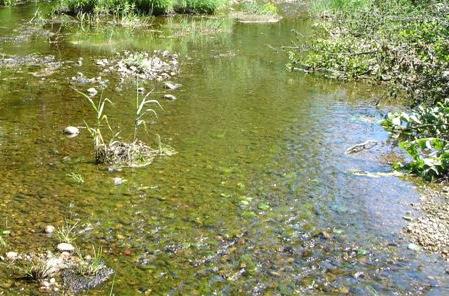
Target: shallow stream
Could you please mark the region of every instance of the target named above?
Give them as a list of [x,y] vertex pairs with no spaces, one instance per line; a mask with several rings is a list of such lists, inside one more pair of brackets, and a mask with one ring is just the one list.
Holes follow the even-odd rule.
[[[87,295],[109,295],[111,288],[115,295],[325,295],[447,295],[449,291],[446,263],[436,256],[410,250],[401,230],[405,223],[403,217],[419,199],[419,193],[413,181],[379,173],[392,171],[382,158],[392,150],[386,142],[388,136],[378,123],[389,106],[375,107],[379,92],[367,85],[341,83],[285,71],[286,54],[278,49],[282,45],[289,45],[294,36],[292,28],[308,37],[309,27],[307,21],[295,15],[275,24],[240,24],[230,19],[211,19],[180,17],[154,20],[150,28],[131,29],[114,26],[94,27],[76,24],[30,25],[37,5],[12,8],[0,8],[0,53],[17,57],[48,58],[44,61],[0,66],[0,228],[12,231],[2,251],[41,252],[54,249],[57,242],[41,232],[47,224],[59,226],[78,221],[77,247],[90,251],[92,245],[102,248],[108,265],[116,271],[115,277]],[[121,81],[113,74],[101,72],[96,59],[112,59],[122,50],[151,51],[156,49],[168,50],[180,54],[181,72],[174,80],[184,86],[179,90],[168,92],[159,83],[141,83],[163,106],[150,130],[151,137],[141,136],[154,144],[154,134],[160,135],[162,142],[175,148],[178,153],[170,157],[159,157],[150,167],[113,172],[93,162],[92,140],[86,130],[72,140],[63,136],[62,131],[68,125],[81,126],[95,117],[86,101],[72,87],[85,91],[96,84],[73,84],[72,79],[79,71],[89,78],[99,76],[110,81],[104,93],[115,104],[106,108],[112,127],[121,129],[124,138],[132,131],[136,81]],[[37,286],[20,280],[9,286],[10,274],[6,269],[0,271],[0,295],[38,295]],[[367,140],[376,140],[379,144],[370,150],[350,155],[345,154],[346,148]],[[69,177],[68,173],[79,173],[85,182],[79,185]],[[175,94],[177,101],[167,101],[161,97],[167,93]],[[114,176],[127,181],[118,186],[114,185]]]

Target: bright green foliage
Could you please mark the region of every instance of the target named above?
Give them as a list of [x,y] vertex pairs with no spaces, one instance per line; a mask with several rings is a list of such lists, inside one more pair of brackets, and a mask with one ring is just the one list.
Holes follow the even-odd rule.
[[135,2],[135,6],[138,11],[145,14],[150,14],[157,15],[169,13],[173,8],[173,1],[171,0],[136,0]]
[[81,13],[98,13],[120,15],[126,15],[130,13],[133,13],[149,15],[158,15],[170,13],[174,11],[184,13],[201,13],[212,14],[219,8],[226,3],[227,0],[60,0],[60,10],[73,15]]
[[14,6],[17,2],[16,0],[0,0],[0,6]]
[[397,165],[397,168],[405,169],[411,173],[421,176],[425,179],[430,180],[438,179],[446,177],[449,173],[449,100],[445,100],[432,107],[427,107],[419,106],[411,113],[390,113],[387,118],[383,122],[383,126],[400,142],[400,146],[411,156],[412,160],[408,164]]
[[178,0],[175,5],[175,11],[183,13],[200,13],[211,14],[215,12],[218,8],[224,4],[224,0]]
[[[395,0],[393,1],[345,1],[342,10],[327,10],[325,14],[327,18],[316,23],[316,31],[313,39],[307,47],[301,46],[290,52],[290,61],[288,68],[308,72],[320,72],[329,77],[341,79],[367,79],[389,83],[393,94],[405,94],[414,102],[438,102],[449,96],[449,29],[448,23],[449,5],[444,1],[437,1],[427,4],[417,1]],[[340,1],[327,1],[338,7]]]
[[240,5],[240,9],[245,12],[250,14],[261,15],[276,15],[278,11],[277,10],[277,6],[270,2],[263,3],[255,2],[244,2]]

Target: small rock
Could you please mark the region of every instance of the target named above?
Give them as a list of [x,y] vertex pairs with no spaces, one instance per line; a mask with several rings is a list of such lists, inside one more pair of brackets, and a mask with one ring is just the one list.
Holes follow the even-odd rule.
[[173,90],[179,89],[179,88],[183,86],[180,84],[175,83],[169,81],[165,82],[164,83],[164,87],[168,89]]
[[6,257],[7,259],[13,261],[11,260],[16,260],[18,257],[18,253],[16,252],[11,251],[6,253]]
[[321,236],[325,239],[330,239],[331,237],[331,236],[328,232],[323,230],[322,232],[321,230]]
[[45,230],[44,230],[46,234],[53,234],[54,230],[55,232],[55,227],[51,225],[47,225],[45,228]]
[[125,180],[119,177],[114,177],[116,178],[113,178],[114,185],[118,186],[124,183],[125,181]]
[[121,172],[122,170],[123,169],[119,167],[115,167],[111,166],[113,167],[108,167],[108,172],[112,173],[117,172]]
[[138,89],[137,87],[137,92],[141,94],[143,94],[145,92],[145,88],[143,87],[139,87]]
[[74,246],[68,243],[61,243],[57,245],[57,249],[61,252],[73,252],[75,250]]
[[164,95],[164,99],[171,100],[176,100],[177,98],[173,95],[169,94],[165,94],[167,95]]
[[413,219],[413,217],[409,214],[407,214],[403,216],[403,219],[407,221],[412,221]]
[[49,275],[55,274],[65,267],[63,259],[56,257],[51,257],[53,258],[49,258],[46,262],[46,274]]
[[64,135],[65,135],[70,138],[78,136],[80,132],[78,128],[77,127],[69,126],[67,127],[63,130]]
[[420,251],[421,249],[418,245],[411,243],[409,243],[407,248],[410,250],[416,251]]
[[92,88],[87,89],[87,93],[88,91],[89,96],[93,97],[94,96],[98,93],[96,89],[92,87]]

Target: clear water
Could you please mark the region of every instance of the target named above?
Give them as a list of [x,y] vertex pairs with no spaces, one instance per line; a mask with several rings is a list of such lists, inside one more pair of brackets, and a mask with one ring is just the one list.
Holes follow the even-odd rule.
[[[48,77],[34,77],[46,66],[32,65],[0,68],[0,227],[11,231],[7,247],[1,251],[40,252],[54,249],[57,241],[44,235],[41,230],[48,224],[60,226],[69,221],[79,221],[80,233],[76,243],[80,249],[90,250],[92,245],[103,248],[105,260],[116,272],[113,291],[116,295],[267,295],[338,295],[348,293],[355,295],[443,295],[449,292],[444,262],[439,257],[407,250],[408,241],[401,234],[404,213],[411,210],[410,203],[419,201],[414,183],[393,176],[376,178],[353,175],[353,169],[371,172],[387,172],[391,169],[380,160],[391,148],[381,143],[373,149],[353,156],[344,153],[347,148],[370,138],[384,143],[388,136],[378,124],[384,111],[372,105],[378,91],[367,85],[345,84],[285,71],[286,54],[273,49],[290,43],[294,29],[310,37],[309,23],[298,16],[284,18],[279,24],[243,25],[228,19],[208,19],[181,17],[155,20],[150,28],[133,29],[110,26],[91,27],[72,24],[43,26],[54,35],[42,34],[42,26],[28,24],[37,7],[32,6],[0,9],[0,52],[10,55],[51,55],[63,65]],[[91,122],[94,115],[83,98],[72,89],[70,78],[80,71],[89,77],[99,76],[111,80],[104,94],[115,103],[106,110],[110,119],[126,137],[132,129],[136,84],[132,81],[126,82],[120,91],[114,89],[119,80],[112,74],[101,74],[95,59],[112,58],[121,50],[150,51],[154,49],[166,49],[179,53],[182,67],[176,82],[184,84],[175,101],[161,101],[164,108],[150,130],[179,152],[176,156],[157,159],[150,167],[110,173],[107,168],[93,164],[92,142],[85,130],[76,138],[66,139],[61,130],[68,125],[81,126],[84,120]],[[18,281],[3,293],[14,295],[37,293],[34,284]],[[87,295],[108,295],[112,285],[112,279]],[[154,88],[154,97],[160,99],[165,92],[158,83],[145,83],[146,90]],[[78,186],[66,175],[72,172],[80,173],[86,182]],[[0,282],[10,280],[10,272],[3,263]],[[123,185],[114,186],[113,177],[127,179]],[[205,28],[219,28],[219,32],[203,35]],[[83,92],[92,85],[77,85]],[[82,56],[83,66],[76,65]],[[153,136],[144,139],[153,143]]]

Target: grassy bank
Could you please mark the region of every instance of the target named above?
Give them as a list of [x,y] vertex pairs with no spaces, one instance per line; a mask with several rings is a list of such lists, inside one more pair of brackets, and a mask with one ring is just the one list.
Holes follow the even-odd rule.
[[167,14],[175,12],[180,13],[190,13],[213,14],[219,9],[227,4],[227,0],[60,0],[59,4],[60,10],[66,13],[74,15],[81,13],[91,14],[89,13],[105,14],[124,15],[131,13],[146,15],[158,15]]
[[449,134],[448,130],[449,114],[449,32],[449,4],[445,1],[394,0],[390,1],[360,0],[345,1],[341,0],[322,0],[315,3],[311,9],[315,20],[317,38],[311,41],[307,46],[303,46],[291,51],[289,69],[300,71],[320,73],[328,77],[347,80],[367,80],[388,85],[392,97],[404,96],[411,106],[415,107],[414,112],[390,114],[383,125],[390,131],[400,144],[410,155],[412,161],[396,166],[428,179],[437,179],[447,177],[449,170]]

